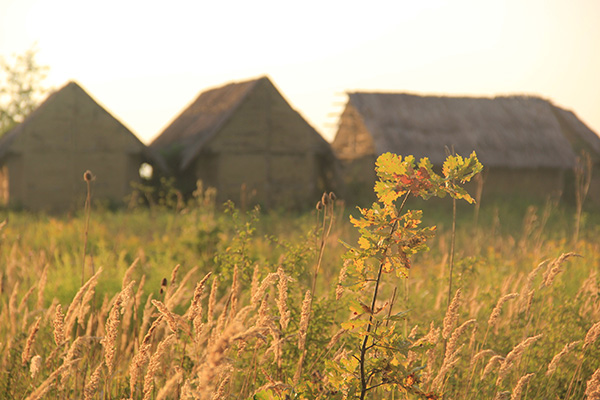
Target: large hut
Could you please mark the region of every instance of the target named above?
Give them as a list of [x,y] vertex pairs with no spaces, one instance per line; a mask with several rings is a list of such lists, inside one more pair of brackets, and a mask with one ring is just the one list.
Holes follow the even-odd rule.
[[83,177],[85,171],[90,170],[95,178],[91,184],[92,200],[113,204],[122,203],[126,195],[131,192],[131,182],[140,180],[139,170],[143,163],[152,161],[147,147],[128,129],[94,100],[76,82],[69,82],[65,86],[49,95],[47,99],[20,124],[0,138],[0,198],[5,205],[37,211],[63,212],[83,207],[87,192],[87,185]]
[[[371,188],[375,178],[373,168],[376,157],[385,152],[429,158],[434,165],[441,166],[448,151],[467,156],[474,150],[485,167],[483,195],[498,196],[544,197],[564,191],[580,151],[587,151],[597,165],[600,161],[600,138],[576,117],[572,112],[562,109],[543,99],[529,96],[518,96],[487,98],[422,96],[411,94],[348,92],[348,102],[341,116],[337,134],[332,146],[343,165],[346,187],[351,197]],[[596,187],[589,195],[594,198],[600,195]]]
[[202,181],[204,186],[216,187],[218,201],[232,200],[239,205],[260,204],[265,207],[301,208],[314,203],[324,190],[330,189],[332,178],[333,153],[330,146],[284,98],[267,76],[257,79],[229,84],[202,93],[151,143],[151,148],[162,155],[175,173],[181,189],[188,194],[194,189],[197,181]]

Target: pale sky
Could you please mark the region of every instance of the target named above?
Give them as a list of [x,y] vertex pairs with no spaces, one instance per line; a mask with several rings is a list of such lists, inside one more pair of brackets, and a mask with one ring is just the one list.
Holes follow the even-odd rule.
[[524,94],[540,96],[576,113],[591,129],[600,134],[600,0],[439,0],[351,1],[304,0],[295,2],[280,0],[226,1],[80,0],[0,0],[0,55],[8,59],[13,54],[22,54],[36,42],[39,62],[50,67],[47,84],[57,89],[71,80],[77,81],[102,105],[147,144],[202,91],[228,83],[268,75],[295,109],[329,140],[333,139],[337,118],[345,101],[344,92],[360,90],[406,92],[420,94],[486,96]]

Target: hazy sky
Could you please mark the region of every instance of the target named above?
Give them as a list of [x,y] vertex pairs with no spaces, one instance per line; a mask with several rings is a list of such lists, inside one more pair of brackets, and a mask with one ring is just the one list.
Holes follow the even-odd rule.
[[337,117],[345,101],[344,92],[360,90],[408,92],[422,94],[493,96],[500,94],[527,94],[538,95],[574,112],[596,132],[600,131],[600,0],[440,0],[350,1],[305,0],[293,2],[281,0],[228,1],[76,0],[0,0],[0,56],[22,53],[37,42],[39,62],[50,67],[47,84],[58,89],[71,79],[77,81],[97,100],[144,141],[149,142],[202,91],[231,82],[269,75],[292,105],[320,132],[330,140],[334,134]]

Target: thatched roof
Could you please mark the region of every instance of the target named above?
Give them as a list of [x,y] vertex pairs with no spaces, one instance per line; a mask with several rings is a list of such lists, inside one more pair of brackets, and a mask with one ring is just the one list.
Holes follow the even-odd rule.
[[[160,134],[150,146],[157,151],[173,148],[180,149],[178,169],[185,170],[196,157],[207,143],[213,138],[228,121],[256,86],[262,83],[274,86],[267,76],[256,79],[231,83],[224,86],[204,91]],[[324,148],[329,149],[327,142],[315,131],[315,135],[321,139]]]
[[[474,149],[485,166],[572,168],[576,155],[569,137],[564,131],[568,128],[571,138],[577,138],[583,146],[600,154],[600,138],[580,121],[573,113],[563,110],[540,98],[525,96],[486,98],[421,96],[411,94],[350,92],[347,107],[355,109],[373,140],[372,144],[377,155],[389,151],[404,155],[412,154],[416,157],[429,157],[434,164],[441,164],[446,156],[445,148],[453,149],[457,154],[469,155]],[[333,146],[338,152],[348,138],[336,137]]]
[[[0,137],[0,160],[6,156],[11,150],[11,144],[20,134],[26,130],[27,126],[34,123],[43,114],[45,109],[49,108],[53,104],[65,104],[73,108],[73,113],[72,118],[78,118],[77,105],[84,103],[91,103],[104,113],[115,121],[122,127],[121,132],[131,136],[131,145],[127,148],[119,149],[125,152],[132,153],[141,153],[148,159],[155,162],[158,167],[166,169],[165,164],[126,127],[100,105],[76,82],[70,81],[61,88],[53,92],[20,124]],[[49,130],[56,129],[51,126],[47,126]],[[46,133],[51,135],[51,132]]]

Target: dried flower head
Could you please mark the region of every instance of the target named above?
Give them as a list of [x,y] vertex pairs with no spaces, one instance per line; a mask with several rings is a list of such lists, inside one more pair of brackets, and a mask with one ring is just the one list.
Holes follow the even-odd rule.
[[83,175],[83,177],[84,181],[89,182],[93,181],[96,178],[90,170],[86,170]]
[[64,343],[65,339],[65,332],[64,319],[65,317],[63,313],[61,304],[57,304],[55,312],[55,317],[53,321],[54,331],[54,339],[57,346],[60,347]]
[[30,375],[32,379],[35,379],[39,373],[42,363],[42,358],[40,355],[36,355],[31,358],[30,369]]

